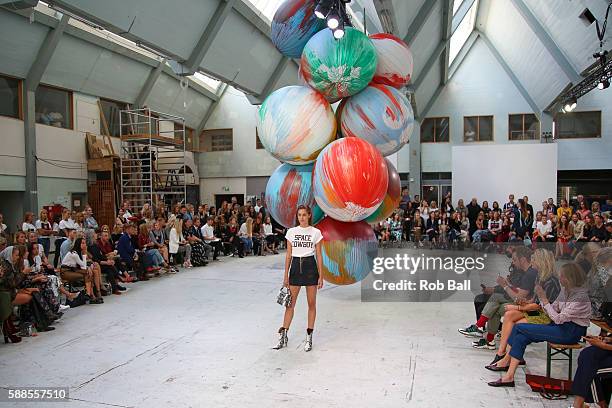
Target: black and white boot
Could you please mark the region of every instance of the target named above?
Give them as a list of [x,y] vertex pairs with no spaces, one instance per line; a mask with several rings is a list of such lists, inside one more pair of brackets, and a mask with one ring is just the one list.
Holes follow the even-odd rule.
[[312,331],[307,331],[307,334],[304,346],[304,351],[307,352],[311,351],[312,349]]
[[283,327],[281,327],[278,332],[279,334],[279,339],[277,345],[272,348],[278,350],[287,346],[288,342],[287,329]]

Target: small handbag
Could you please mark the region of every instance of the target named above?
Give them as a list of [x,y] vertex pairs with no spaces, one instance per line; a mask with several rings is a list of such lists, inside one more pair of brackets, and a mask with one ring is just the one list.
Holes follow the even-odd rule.
[[282,306],[288,307],[291,303],[292,299],[291,294],[288,288],[283,286],[279,291],[277,298],[277,303]]

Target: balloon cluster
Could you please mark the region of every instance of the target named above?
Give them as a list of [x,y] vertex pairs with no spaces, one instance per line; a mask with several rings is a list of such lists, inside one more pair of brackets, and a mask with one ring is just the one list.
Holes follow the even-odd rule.
[[[400,203],[400,180],[396,169],[386,157],[398,151],[407,143],[414,126],[414,115],[409,101],[399,89],[410,82],[413,64],[411,52],[403,41],[389,34],[374,34],[369,37],[353,27],[346,27],[344,38],[337,39],[314,14],[315,1],[310,0],[284,0],[272,20],[272,41],[282,54],[291,58],[301,58],[299,73],[303,85],[283,87],[269,95],[259,109],[257,126],[261,143],[272,156],[283,162],[269,178],[265,195],[266,205],[273,218],[287,228],[295,226],[297,206],[304,204],[313,208],[313,222],[323,233],[323,278],[334,284],[352,284],[365,278],[371,270],[377,251],[377,239],[370,224],[386,219]],[[341,101],[334,113],[330,103]]]

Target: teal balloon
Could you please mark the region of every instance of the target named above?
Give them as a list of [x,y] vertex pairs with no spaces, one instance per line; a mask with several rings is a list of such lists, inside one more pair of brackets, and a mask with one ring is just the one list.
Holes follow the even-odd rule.
[[321,30],[310,39],[306,45],[302,54],[300,65],[302,75],[307,84],[322,94],[329,100],[336,100],[356,94],[365,88],[372,80],[376,71],[377,63],[377,53],[372,41],[360,31],[351,27],[346,27],[344,38],[338,39],[334,38],[330,29]]

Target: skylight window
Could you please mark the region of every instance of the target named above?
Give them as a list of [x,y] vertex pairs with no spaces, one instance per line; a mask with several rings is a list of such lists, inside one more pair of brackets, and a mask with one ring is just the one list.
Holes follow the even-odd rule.
[[195,74],[188,77],[191,79],[200,84],[205,86],[211,90],[216,93],[221,85],[222,82],[197,71]]
[[266,17],[271,21],[277,9],[281,4],[285,0],[246,0],[254,6]]
[[[463,13],[459,12],[453,19],[453,27],[457,27],[452,34],[450,41],[449,60],[449,65],[452,63],[472,32],[474,28],[478,6],[478,0],[472,2],[471,6],[463,16],[462,21],[457,20],[461,18]],[[468,2],[472,0],[464,0],[464,2]]]
[[460,7],[463,1],[464,0],[455,0],[453,6],[453,16],[456,15],[457,11]]

